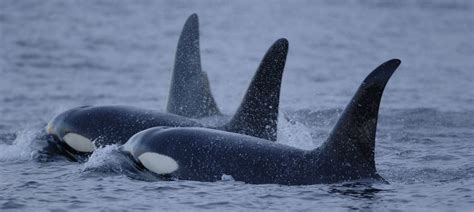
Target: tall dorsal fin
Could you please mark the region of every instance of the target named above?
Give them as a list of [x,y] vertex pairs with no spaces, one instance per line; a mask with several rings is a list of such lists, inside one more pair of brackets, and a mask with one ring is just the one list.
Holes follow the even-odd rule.
[[198,17],[196,14],[192,14],[187,20],[182,31],[178,42],[172,79],[167,106],[167,112],[187,117],[195,118],[199,118],[216,115],[220,114],[219,110],[212,95],[210,88],[209,81],[206,74],[202,71],[201,66],[199,39],[199,26]]
[[275,42],[266,53],[260,64],[258,69],[252,80],[244,98],[241,104],[233,118],[225,127],[227,130],[238,133],[245,134],[273,141],[277,139],[277,125],[279,104],[280,88],[288,50],[288,41],[283,38]]
[[[379,107],[384,89],[388,81],[401,62],[399,59],[393,59],[384,63],[371,72],[362,83],[350,102],[343,112],[331,133],[327,141],[318,149],[320,154],[330,158],[334,169],[340,172],[348,172],[356,170],[362,176],[376,174],[374,155],[376,131]],[[352,166],[352,169],[347,168]]]

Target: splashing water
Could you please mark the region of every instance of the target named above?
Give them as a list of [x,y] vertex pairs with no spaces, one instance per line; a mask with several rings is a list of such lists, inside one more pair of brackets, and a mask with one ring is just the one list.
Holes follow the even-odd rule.
[[319,145],[314,143],[310,131],[310,129],[303,124],[296,120],[288,119],[284,118],[280,115],[279,119],[278,130],[278,142],[283,143],[287,145],[302,149],[309,150],[313,149]]
[[34,141],[36,141],[37,131],[33,130],[22,130],[16,134],[16,139],[10,144],[0,143],[0,161],[24,161],[31,160],[34,156],[38,149],[34,147],[36,147]]
[[115,170],[120,172],[121,171],[121,167],[119,151],[119,146],[117,145],[108,145],[106,146],[97,148],[83,165],[81,172],[87,172],[93,170]]

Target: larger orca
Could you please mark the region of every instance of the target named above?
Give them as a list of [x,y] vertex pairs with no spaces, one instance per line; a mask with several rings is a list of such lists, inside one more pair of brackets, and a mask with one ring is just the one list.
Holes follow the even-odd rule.
[[[53,139],[48,139],[50,151],[56,149],[52,152],[61,152],[72,160],[78,160],[81,155],[86,155],[94,151],[99,146],[114,144],[124,144],[132,135],[149,128],[159,126],[182,127],[207,127],[254,136],[273,141],[276,141],[276,134],[281,81],[288,51],[288,41],[283,38],[276,41],[265,54],[252,80],[240,107],[231,119],[221,114],[210,91],[209,81],[206,74],[201,69],[199,47],[198,15],[194,14],[189,17],[184,26],[178,43],[172,80],[166,112],[144,109],[128,106],[86,106],[74,108],[57,115],[48,123],[47,132]],[[199,119],[210,116],[219,117],[228,121],[218,125],[209,125]]]
[[382,64],[367,76],[342,114],[327,140],[319,147],[310,151],[306,151],[254,137],[233,133],[201,128],[151,128],[136,134],[122,147],[123,151],[128,154],[143,168],[160,175],[185,180],[208,181],[219,181],[223,175],[231,175],[235,180],[255,184],[273,184],[300,185],[326,183],[333,183],[366,179],[384,180],[377,172],[375,165],[374,155],[376,131],[379,107],[383,91],[389,79],[400,64],[400,60],[394,59]]

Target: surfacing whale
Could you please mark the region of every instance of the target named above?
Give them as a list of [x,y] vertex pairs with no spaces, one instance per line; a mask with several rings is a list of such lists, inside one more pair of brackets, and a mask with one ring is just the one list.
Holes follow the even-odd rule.
[[273,141],[276,141],[280,87],[288,50],[288,41],[283,38],[276,41],[268,50],[262,60],[239,108],[230,121],[218,126],[209,126],[198,119],[211,116],[221,117],[227,120],[228,118],[221,114],[210,91],[209,81],[206,74],[201,69],[200,60],[198,18],[194,13],[189,17],[184,26],[178,44],[168,103],[167,112],[162,112],[128,106],[86,106],[74,108],[59,114],[48,123],[47,132],[53,139],[48,139],[49,144],[48,151],[61,152],[71,160],[80,160],[81,156],[86,156],[92,152],[99,146],[114,144],[123,144],[134,134],[146,129],[159,126],[180,127],[207,127],[254,136]]
[[376,171],[374,156],[376,129],[380,102],[385,87],[389,79],[400,64],[400,60],[393,59],[382,64],[366,77],[342,114],[327,140],[319,147],[310,151],[302,150],[281,144],[269,142],[264,139],[234,133],[202,128],[170,128],[160,127],[148,129],[134,135],[126,144],[121,147],[124,152],[130,155],[137,164],[147,170],[167,178],[173,178],[182,180],[213,181],[220,180],[223,175],[231,175],[235,180],[255,184],[272,184],[301,185],[325,183],[333,183],[369,179],[380,181],[385,181]]

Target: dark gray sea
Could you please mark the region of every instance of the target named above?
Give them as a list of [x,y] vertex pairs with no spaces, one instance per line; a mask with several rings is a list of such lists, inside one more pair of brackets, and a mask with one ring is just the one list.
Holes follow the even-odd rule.
[[[474,211],[474,3],[470,0],[416,0],[236,1],[157,1],[93,0],[85,1],[63,0],[0,0],[0,210],[45,211],[101,210],[105,211],[170,210],[186,211],[207,210],[341,211],[352,210],[375,211]],[[403,62],[388,84],[382,100],[376,143],[376,162],[379,173],[391,184],[367,184],[349,183],[304,186],[252,185],[227,179],[217,182],[139,180],[124,174],[116,160],[116,145],[99,148],[86,163],[75,163],[60,159],[47,161],[38,154],[41,144],[38,135],[49,120],[62,111],[75,106],[120,104],[164,110],[166,103],[178,37],[186,18],[196,12],[200,18],[202,64],[210,79],[211,88],[220,107],[227,114],[234,113],[265,51],[278,38],[285,37],[291,42],[282,88],[278,142],[304,149],[316,148],[323,142],[343,109],[367,74],[380,64],[391,58],[400,58]]]

